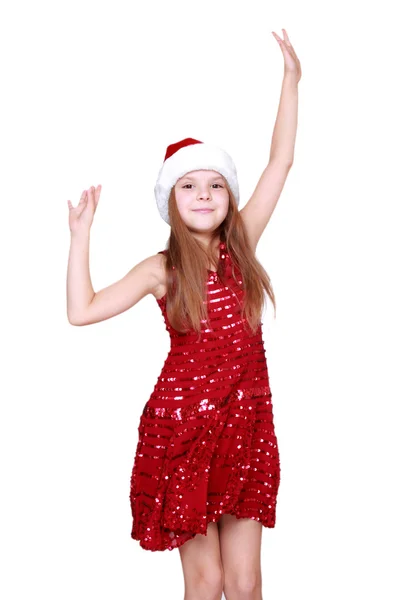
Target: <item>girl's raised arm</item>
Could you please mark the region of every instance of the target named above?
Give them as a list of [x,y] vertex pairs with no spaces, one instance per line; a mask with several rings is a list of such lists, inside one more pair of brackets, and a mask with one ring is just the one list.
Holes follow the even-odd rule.
[[73,325],[86,325],[102,321],[122,313],[133,306],[149,293],[155,293],[160,284],[160,277],[162,270],[162,256],[158,254],[149,257],[137,264],[120,280],[98,292],[94,292],[91,281],[89,266],[89,253],[90,229],[99,199],[101,189],[99,185],[95,191],[93,187],[88,191],[84,191],[77,207],[73,208],[69,201],[69,220],[71,235],[71,242],[68,265],[67,280],[67,314],[69,322]]

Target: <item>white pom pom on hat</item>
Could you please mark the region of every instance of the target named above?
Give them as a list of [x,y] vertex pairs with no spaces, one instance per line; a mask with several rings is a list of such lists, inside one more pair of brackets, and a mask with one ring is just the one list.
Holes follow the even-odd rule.
[[157,206],[163,220],[170,224],[168,212],[168,202],[171,190],[177,181],[187,173],[196,170],[215,170],[225,177],[234,196],[237,204],[239,207],[239,188],[236,167],[230,155],[225,151],[217,146],[201,142],[192,138],[187,138],[170,145],[168,145],[163,164],[159,172],[154,190]]

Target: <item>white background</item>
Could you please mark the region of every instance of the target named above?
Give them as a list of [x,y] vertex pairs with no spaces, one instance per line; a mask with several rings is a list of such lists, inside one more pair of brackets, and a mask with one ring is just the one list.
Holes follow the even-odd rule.
[[133,265],[164,248],[171,229],[159,216],[152,190],[168,145],[188,136],[222,146],[234,158],[238,171],[242,208],[267,164],[283,75],[283,55],[272,33],[286,29],[303,67],[299,88],[299,119],[294,163],[273,216],[257,247],[257,257],[270,275],[277,300],[276,320],[270,303],[263,324],[282,470],[275,529],[262,530],[263,599],[399,599],[398,577],[399,503],[398,481],[399,249],[399,87],[398,21],[394,19],[395,2],[278,2],[154,2],[2,2],[0,18],[1,72],[1,254],[2,262],[1,489],[1,596],[5,599],[184,599],[184,586],[178,550],[150,553],[130,538],[129,486],[141,412],[152,391],[170,346],[159,306],[151,294],[119,317],[88,327],[71,327],[66,315],[66,273],[70,239],[67,199],[76,205],[84,188],[102,183],[102,194],[91,232],[90,269],[95,292],[121,278]]

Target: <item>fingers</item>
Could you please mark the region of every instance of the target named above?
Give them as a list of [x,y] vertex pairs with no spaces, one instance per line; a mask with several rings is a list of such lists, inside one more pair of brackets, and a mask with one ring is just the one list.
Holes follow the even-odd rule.
[[282,39],[274,32],[272,32],[275,38],[279,44],[281,48],[287,48],[286,42],[287,41]]
[[101,191],[101,186],[100,184],[95,188],[93,185],[88,191],[89,199],[90,201],[93,205],[93,209],[96,210],[100,195]]
[[[88,191],[84,190],[81,195],[80,200],[77,206],[82,205],[87,199],[87,192]],[[74,208],[70,200],[68,200],[67,203],[68,203],[68,207],[70,210],[74,209]]]
[[282,29],[284,35],[284,39],[289,46],[291,46],[291,44],[289,38],[285,29]]
[[296,57],[296,53],[290,41],[287,33],[285,29],[282,29],[284,36],[284,40],[289,50],[292,54],[292,55]]
[[[96,189],[92,186],[82,192],[79,202],[77,207],[85,203],[89,200],[94,200],[95,206],[96,208],[98,203],[101,191],[101,184],[99,184]],[[70,210],[74,208],[70,200],[67,200],[68,206]]]
[[87,192],[88,191],[84,190],[81,195],[80,200],[78,204],[78,206],[83,204],[83,203],[87,201]]
[[282,29],[283,33],[283,39],[281,38],[273,31],[272,32],[274,36],[280,44],[285,43],[294,53],[294,50],[292,46],[287,33],[285,29]]
[[95,207],[97,207],[97,203],[98,204],[101,192],[101,184],[99,184],[96,189],[95,192]]

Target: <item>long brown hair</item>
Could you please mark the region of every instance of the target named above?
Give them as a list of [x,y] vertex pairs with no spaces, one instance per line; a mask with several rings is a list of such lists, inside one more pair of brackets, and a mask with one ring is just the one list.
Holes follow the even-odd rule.
[[[226,244],[226,248],[234,267],[238,268],[242,275],[243,303],[241,318],[245,317],[252,333],[255,333],[261,321],[261,317],[266,301],[264,289],[270,298],[274,307],[274,313],[276,317],[276,301],[269,276],[252,252],[242,218],[233,195],[225,178],[229,196],[229,208],[225,219],[213,233],[209,248],[204,247],[190,232],[180,215],[176,202],[175,187],[171,189],[168,206],[171,230],[166,249],[167,316],[172,327],[180,333],[186,333],[189,328],[201,333],[201,321],[208,323],[206,296],[207,291],[206,284],[209,264],[216,262],[216,257],[211,254],[217,240]],[[224,276],[222,262],[217,265],[217,272],[222,281]],[[235,268],[233,268],[233,276],[237,283]]]

